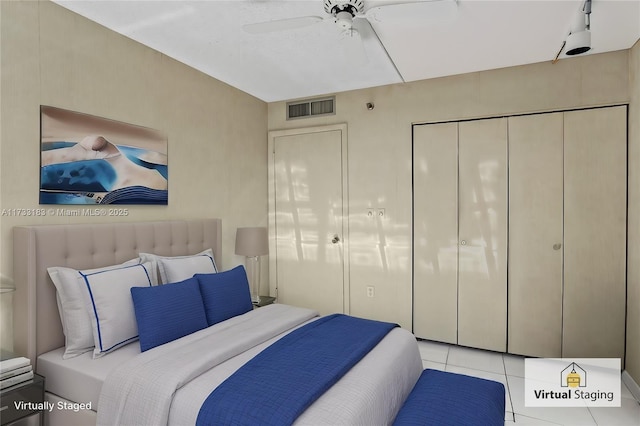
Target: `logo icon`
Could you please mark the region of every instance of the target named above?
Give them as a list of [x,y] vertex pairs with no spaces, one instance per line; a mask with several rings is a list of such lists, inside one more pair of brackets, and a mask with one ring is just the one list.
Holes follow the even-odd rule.
[[587,386],[587,373],[584,369],[574,362],[573,362],[561,371],[561,387],[568,387],[572,388],[585,387]]

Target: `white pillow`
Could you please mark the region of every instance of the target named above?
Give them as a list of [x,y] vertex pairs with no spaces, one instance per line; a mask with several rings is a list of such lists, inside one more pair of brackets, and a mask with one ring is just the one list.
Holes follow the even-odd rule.
[[[99,268],[79,271],[71,268],[63,267],[51,267],[47,269],[50,276],[56,288],[56,296],[65,338],[65,348],[63,359],[71,358],[94,349],[94,339],[90,317],[87,312],[84,295],[86,288],[81,273],[88,274],[141,263],[139,259],[133,259],[120,265],[115,265]],[[156,274],[153,268],[153,280],[157,284]]]
[[179,282],[192,277],[197,273],[216,273],[217,269],[213,255],[212,249],[208,249],[194,255],[169,257],[146,253],[139,253],[140,258],[144,261],[156,261],[160,276],[160,280],[162,284],[174,283]]
[[84,292],[87,310],[92,323],[94,343],[94,358],[100,357],[138,339],[138,331],[130,288],[135,287],[147,287],[155,284],[153,278],[155,267],[154,262],[143,262],[141,263],[104,271],[82,274],[82,278],[87,291]]

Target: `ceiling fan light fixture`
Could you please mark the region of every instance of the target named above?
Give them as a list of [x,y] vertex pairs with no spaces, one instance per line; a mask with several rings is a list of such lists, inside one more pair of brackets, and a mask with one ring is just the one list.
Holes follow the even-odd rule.
[[337,25],[342,29],[349,29],[352,27],[353,19],[353,15],[348,11],[340,11],[335,14],[335,17]]

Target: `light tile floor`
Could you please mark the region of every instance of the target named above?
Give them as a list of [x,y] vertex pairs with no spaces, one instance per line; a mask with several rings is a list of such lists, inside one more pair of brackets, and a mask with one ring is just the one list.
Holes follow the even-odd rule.
[[417,341],[424,367],[495,380],[504,384],[506,389],[505,404],[505,425],[531,425],[624,426],[640,426],[640,405],[622,382],[622,403],[620,408],[540,408],[524,407],[524,357],[486,351],[427,341]]

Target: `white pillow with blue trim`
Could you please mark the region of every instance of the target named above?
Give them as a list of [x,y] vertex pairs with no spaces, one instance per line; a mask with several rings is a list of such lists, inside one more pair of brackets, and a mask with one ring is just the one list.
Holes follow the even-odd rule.
[[[94,339],[90,316],[87,312],[85,296],[86,286],[81,274],[88,274],[122,268],[140,263],[140,259],[136,258],[119,265],[112,265],[100,268],[81,270],[65,267],[51,267],[47,269],[50,277],[56,288],[56,295],[58,308],[65,337],[65,350],[63,354],[63,359],[71,358],[92,350],[94,346]],[[152,278],[154,285],[158,284],[154,267]]]
[[139,253],[140,258],[144,261],[154,261],[157,263],[161,284],[176,283],[192,277],[197,273],[204,274],[217,272],[217,270],[212,249],[208,249],[193,255],[168,257],[147,253]]
[[153,262],[145,262],[130,266],[90,273],[81,273],[86,291],[84,292],[87,310],[91,319],[95,347],[93,357],[98,358],[138,339],[138,332],[131,292],[131,287],[149,287],[154,285],[155,266]]

